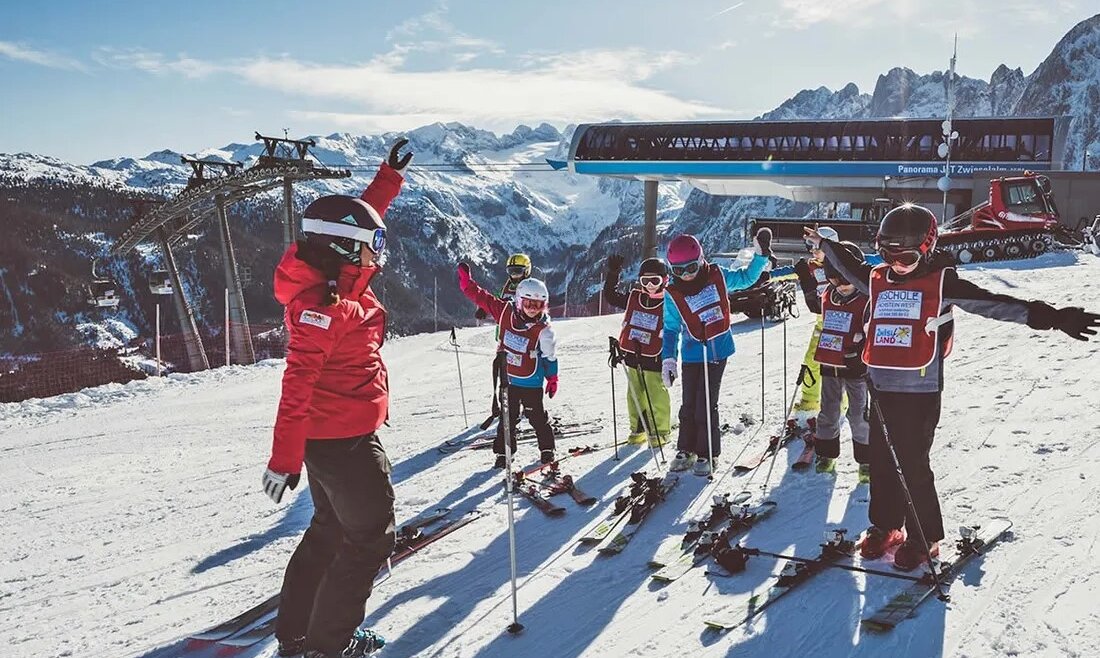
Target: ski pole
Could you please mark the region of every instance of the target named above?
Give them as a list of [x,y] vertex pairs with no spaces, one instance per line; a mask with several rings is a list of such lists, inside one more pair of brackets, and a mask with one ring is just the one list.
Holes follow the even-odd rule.
[[713,482],[714,477],[713,473],[714,469],[712,416],[711,399],[709,387],[710,380],[709,373],[709,368],[708,339],[702,342],[703,350],[704,395],[707,409],[706,420],[708,456],[710,463],[710,472],[708,475],[708,480]]
[[[657,421],[652,403],[651,397],[648,391],[648,386],[645,381],[644,372],[640,366],[636,366],[636,371],[642,386],[646,398],[647,404],[650,414],[650,419],[654,426],[657,425]],[[660,458],[662,463],[667,462],[663,449],[666,438],[660,434],[660,432],[655,426],[654,430],[658,439],[658,446],[660,453]]]
[[469,427],[465,398],[463,381],[457,340],[455,327],[452,326],[450,334],[450,343],[454,348],[459,382],[462,407],[465,427]]
[[765,367],[765,320],[763,310],[761,310],[760,324],[761,352],[761,425],[765,423],[765,377],[764,373]]
[[611,391],[612,413],[613,436],[614,446],[614,461],[620,460],[618,450],[617,416],[615,385],[615,362],[617,356],[615,352],[615,339],[609,336],[609,358],[608,363],[611,373]]
[[515,533],[512,466],[512,452],[511,447],[512,429],[510,425],[510,408],[508,390],[508,377],[504,353],[500,352],[497,357],[495,366],[500,374],[500,385],[498,393],[500,401],[500,426],[504,442],[504,447],[506,459],[506,466],[504,474],[507,504],[507,513],[509,536],[510,569],[513,621],[507,628],[508,632],[512,634],[519,634],[525,628],[518,621],[517,564],[515,544]]
[[[641,411],[642,408],[635,390],[630,386],[629,375],[629,371],[624,363],[624,373],[627,378],[628,395],[637,410]],[[650,436],[651,428],[650,424],[646,417],[645,412],[638,413],[642,422],[643,428],[648,436]],[[655,447],[650,445],[651,454],[658,469],[662,467],[662,461],[658,460],[657,452]],[[655,434],[655,429],[652,430]]]
[[[803,374],[809,370],[800,369],[800,373],[791,392],[785,414],[782,429],[784,433],[788,432],[788,426],[794,404],[795,398],[803,381]],[[768,471],[762,486],[762,496],[766,496],[770,479],[772,475],[779,451],[783,444],[782,439],[775,444],[772,453]],[[784,376],[786,379],[786,340],[784,340]],[[741,493],[751,495],[747,490],[747,488],[756,474],[755,472],[746,483],[746,490]]]
[[935,567],[931,553],[931,548],[928,543],[914,503],[904,474],[889,434],[885,418],[880,406],[877,393],[868,376],[867,381],[871,402],[879,421],[885,443],[893,461],[907,504],[909,512],[916,527],[918,538],[925,550],[931,575],[936,589],[938,598],[943,601],[948,601],[949,597],[944,591],[938,569]]

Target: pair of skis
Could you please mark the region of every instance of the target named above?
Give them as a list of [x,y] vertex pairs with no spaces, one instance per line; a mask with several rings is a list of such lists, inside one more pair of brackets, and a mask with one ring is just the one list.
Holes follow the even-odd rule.
[[[211,645],[218,646],[218,656],[230,655],[259,643],[274,633],[281,594],[277,593],[235,617],[188,637],[185,643],[185,651],[194,652]],[[482,512],[474,510],[449,520],[451,509],[439,508],[402,526],[397,532],[396,545],[389,561],[389,565],[395,565],[412,556],[425,547],[467,525],[481,516]]]
[[[912,615],[919,605],[937,593],[938,589],[930,571],[918,576],[899,574],[854,565],[850,562],[855,555],[859,544],[847,540],[843,530],[835,530],[822,546],[821,553],[816,558],[810,559],[789,556],[774,584],[766,590],[752,595],[745,609],[705,619],[704,624],[709,628],[717,630],[730,630],[746,624],[781,598],[817,575],[831,568],[840,568],[909,580],[910,584],[880,608],[862,620],[863,627],[873,631],[888,631]],[[1011,521],[999,519],[980,525],[963,526],[956,544],[954,557],[941,561],[937,566],[940,582],[946,586],[956,576],[964,565],[980,556],[1012,527]],[[749,554],[776,555],[735,546],[727,555],[715,557],[723,571],[711,572],[726,575],[742,570]]]
[[[474,428],[470,428],[458,436],[445,442],[436,449],[440,452],[446,454],[467,450],[479,450],[492,448],[495,438],[495,425],[492,429],[480,430],[470,433]],[[599,432],[604,428],[599,421],[584,421],[573,423],[551,423],[551,427],[555,440],[591,435]],[[528,427],[518,432],[516,443],[534,443],[537,438],[533,430]]]
[[650,566],[659,568],[650,578],[660,582],[673,582],[698,565],[736,543],[736,539],[747,532],[759,521],[773,514],[778,504],[769,500],[752,507],[745,505],[738,508],[732,503],[729,494],[716,496],[709,513],[702,518],[689,522],[688,530],[682,539],[674,537],[665,542],[649,562]]
[[662,478],[650,478],[641,472],[631,473],[631,481],[624,493],[617,497],[606,515],[583,536],[578,540],[585,544],[596,544],[598,553],[607,555],[616,554],[622,551],[638,531],[642,523],[659,503],[664,500],[680,478],[676,473],[668,473]]

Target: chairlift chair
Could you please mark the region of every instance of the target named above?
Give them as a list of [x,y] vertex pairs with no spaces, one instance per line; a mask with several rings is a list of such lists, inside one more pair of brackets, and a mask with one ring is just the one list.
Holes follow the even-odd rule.
[[96,272],[96,261],[93,259],[92,268],[92,281],[88,287],[88,300],[89,305],[99,308],[116,308],[119,304],[120,299],[118,293],[118,288],[114,281],[107,277],[101,277]]
[[174,292],[171,279],[166,269],[157,269],[152,271],[149,280],[149,288],[151,293],[155,295],[170,295]]

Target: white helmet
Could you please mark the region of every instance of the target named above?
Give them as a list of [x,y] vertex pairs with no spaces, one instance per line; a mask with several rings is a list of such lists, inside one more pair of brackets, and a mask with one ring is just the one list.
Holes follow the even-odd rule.
[[527,278],[520,282],[517,287],[515,294],[518,299],[530,299],[544,302],[548,302],[549,298],[548,290],[545,285],[541,280],[534,278]]
[[839,241],[839,236],[838,232],[834,229],[826,226],[822,226],[817,229],[818,234],[823,238],[828,239],[834,241]]

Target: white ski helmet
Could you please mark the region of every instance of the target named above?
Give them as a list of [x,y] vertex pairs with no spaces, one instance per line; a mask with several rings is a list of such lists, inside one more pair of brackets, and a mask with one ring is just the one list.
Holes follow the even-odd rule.
[[548,291],[545,285],[541,280],[534,278],[527,278],[520,282],[516,289],[515,294],[518,299],[530,299],[545,302],[549,302],[549,296]]
[[839,236],[838,232],[834,229],[830,227],[826,226],[822,226],[817,229],[819,235],[823,238],[828,239],[834,241],[839,241]]

